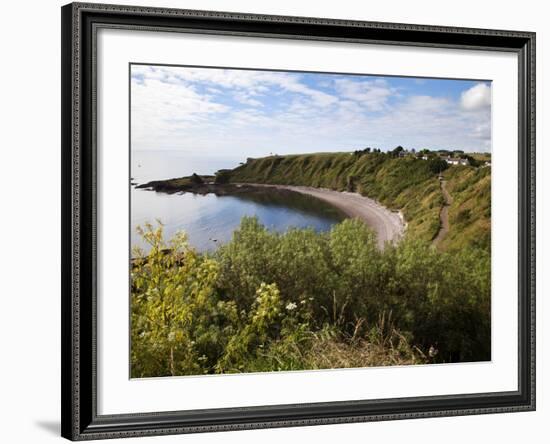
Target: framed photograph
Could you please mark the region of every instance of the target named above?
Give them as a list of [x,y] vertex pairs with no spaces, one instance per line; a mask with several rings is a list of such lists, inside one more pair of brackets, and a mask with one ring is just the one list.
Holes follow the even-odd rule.
[[78,440],[535,410],[535,34],[526,32],[74,3],[62,7],[62,436]]

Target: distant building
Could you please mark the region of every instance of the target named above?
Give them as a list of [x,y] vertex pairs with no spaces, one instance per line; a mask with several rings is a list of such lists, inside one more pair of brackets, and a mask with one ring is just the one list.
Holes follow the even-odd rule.
[[444,160],[450,165],[460,165],[467,166],[470,164],[469,163],[468,159],[462,158],[453,158],[449,156],[447,157],[445,157]]

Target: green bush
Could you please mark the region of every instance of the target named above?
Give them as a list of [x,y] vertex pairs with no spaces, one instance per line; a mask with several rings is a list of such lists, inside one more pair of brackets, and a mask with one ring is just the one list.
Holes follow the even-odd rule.
[[359,220],[347,219],[325,234],[306,229],[293,229],[283,234],[268,231],[254,218],[245,218],[229,243],[220,247],[213,256],[200,255],[188,247],[185,236],[179,235],[167,244],[162,240],[162,227],[147,226],[141,233],[150,246],[149,252],[136,251],[132,263],[131,373],[133,377],[283,370],[405,364],[424,362],[464,362],[490,359],[490,254],[483,249],[467,248],[454,252],[440,253],[426,242],[405,240],[398,245],[378,250],[373,232]]
[[226,335],[225,328],[235,321],[236,313],[234,303],[217,301],[214,285],[219,271],[218,263],[200,255],[188,247],[185,235],[176,235],[168,245],[164,243],[162,236],[162,226],[156,229],[148,224],[144,230],[138,229],[144,240],[149,244],[150,250],[146,256],[139,250],[135,250],[131,274],[132,291],[131,312],[131,372],[133,377],[204,373],[210,357],[217,354],[224,348],[223,339]]

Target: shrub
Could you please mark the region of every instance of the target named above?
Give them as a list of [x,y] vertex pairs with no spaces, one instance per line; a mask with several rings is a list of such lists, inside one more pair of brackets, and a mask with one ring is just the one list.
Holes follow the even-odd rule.
[[[208,361],[208,355],[215,354],[220,344],[218,339],[223,338],[224,318],[233,318],[235,314],[231,303],[220,306],[215,296],[214,284],[218,275],[218,265],[215,261],[199,255],[188,247],[186,237],[182,234],[176,235],[167,246],[164,242],[162,235],[162,225],[155,229],[150,225],[138,230],[151,249],[146,256],[139,250],[134,251],[135,258],[132,265],[131,280],[132,297],[131,304],[131,372],[133,377],[204,373],[203,361]],[[215,326],[213,331],[205,326]]]
[[[132,263],[131,373],[133,377],[257,371],[289,370],[429,362],[464,362],[490,359],[490,255],[486,250],[471,248],[441,253],[427,242],[406,240],[395,246],[389,245],[382,251],[377,247],[375,234],[360,220],[348,219],[334,226],[330,232],[319,233],[306,229],[292,229],[282,234],[269,231],[254,218],[244,218],[230,241],[211,256],[202,255],[189,248],[184,235],[179,234],[166,245],[162,238],[162,227],[147,226],[140,232],[150,247],[148,254],[136,249]],[[425,350],[438,350],[428,357]]]

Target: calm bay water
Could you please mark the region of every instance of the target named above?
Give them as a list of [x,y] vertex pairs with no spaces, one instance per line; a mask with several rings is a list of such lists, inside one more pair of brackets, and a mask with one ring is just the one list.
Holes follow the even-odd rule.
[[[281,194],[273,190],[228,196],[200,195],[190,193],[168,194],[145,190],[132,187],[131,194],[131,213],[132,245],[145,246],[136,231],[136,227],[147,222],[154,223],[156,219],[162,220],[166,239],[182,229],[187,233],[190,244],[200,251],[214,251],[219,245],[229,241],[234,230],[238,227],[243,216],[257,216],[260,222],[271,230],[283,232],[292,227],[304,228],[309,227],[319,231],[326,231],[344,218],[343,214],[329,205],[317,199],[296,193]],[[184,154],[176,152],[143,152],[132,152],[132,177],[134,183],[143,183],[153,180],[186,176],[195,172],[199,174],[212,174],[219,169],[238,166],[239,159],[226,159],[190,158]]]

